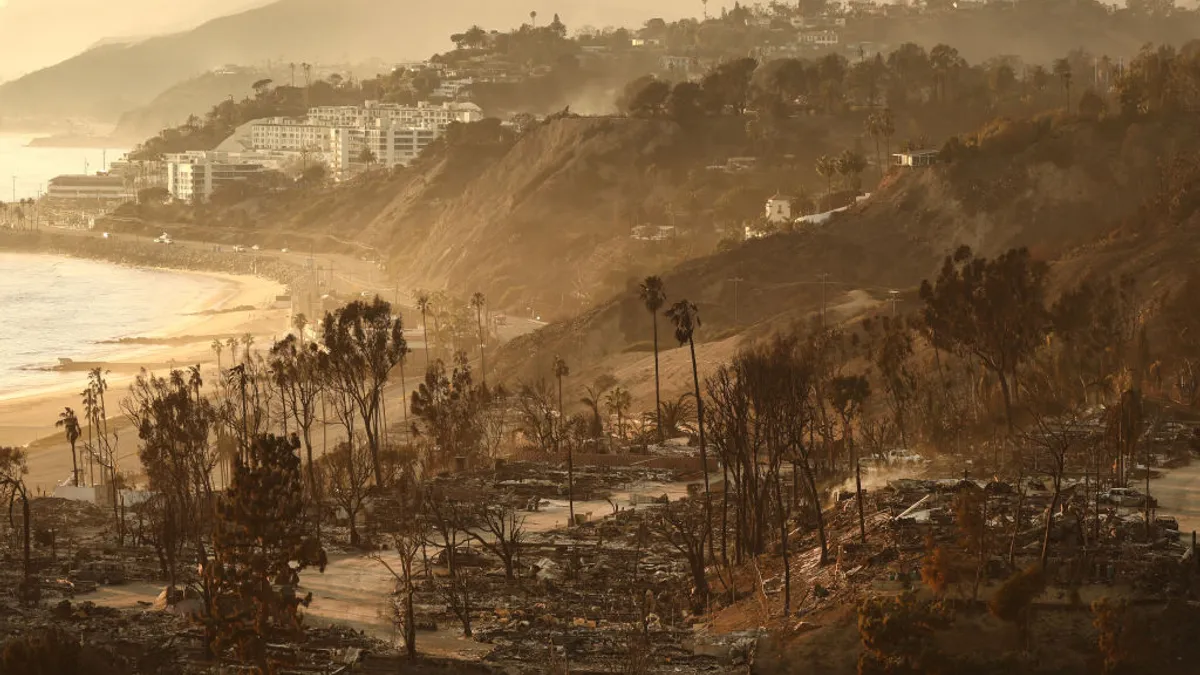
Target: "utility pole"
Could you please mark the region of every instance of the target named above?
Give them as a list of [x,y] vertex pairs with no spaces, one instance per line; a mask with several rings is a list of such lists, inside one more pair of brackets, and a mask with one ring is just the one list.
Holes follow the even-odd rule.
[[735,277],[728,280],[734,284],[734,296],[735,326],[740,326],[739,309],[739,288],[744,279],[740,277]]
[[888,291],[889,296],[888,301],[891,307],[891,315],[894,319],[897,314],[897,303],[901,301],[899,297],[898,298],[900,291],[893,289]]

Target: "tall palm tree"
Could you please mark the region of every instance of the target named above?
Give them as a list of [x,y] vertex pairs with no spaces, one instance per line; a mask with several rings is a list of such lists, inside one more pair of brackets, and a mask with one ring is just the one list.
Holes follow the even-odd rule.
[[486,303],[486,299],[483,293],[479,292],[475,292],[470,299],[470,306],[476,310],[479,336],[479,344],[481,359],[481,380],[483,388],[486,390],[487,385],[486,378],[486,360],[485,353],[486,335],[482,320],[482,313]]
[[[566,421],[563,403],[563,378],[568,376],[570,372],[568,365],[560,356],[556,355],[553,364],[553,375],[557,379],[559,406],[559,416],[558,431],[555,435],[556,453],[560,452],[560,443]],[[573,488],[573,449],[568,443],[568,455],[567,459],[568,473],[569,527],[574,527]]]
[[248,332],[242,335],[241,341],[244,346],[243,361],[249,361],[251,357],[251,348],[255,341],[254,336]]
[[1069,60],[1065,58],[1060,58],[1054,62],[1053,69],[1054,75],[1058,77],[1065,93],[1066,101],[1066,111],[1070,114],[1071,106],[1071,99],[1070,92],[1072,80],[1072,68]]
[[73,472],[73,487],[79,487],[79,472],[76,449],[76,443],[81,435],[81,430],[78,418],[72,408],[66,406],[54,425],[64,429],[65,436],[70,446],[72,454]]
[[874,142],[877,158],[877,165],[882,178],[884,171],[883,159],[880,153],[880,139],[882,135],[881,127],[882,127],[881,113],[878,111],[871,113],[865,121],[865,130],[870,135]]
[[655,387],[656,417],[658,424],[660,444],[663,440],[661,433],[661,406],[659,353],[657,323],[657,316],[659,311],[665,303],[666,298],[663,280],[657,276],[649,276],[644,279],[639,290],[639,295],[645,307],[652,317],[653,329],[653,339],[655,374]]
[[890,146],[890,139],[896,131],[894,117],[890,108],[885,108],[880,112],[879,127],[879,132],[885,141],[885,157],[890,164],[891,159]]
[[221,355],[225,346],[219,338],[215,338],[212,342],[210,346],[217,358],[218,372],[220,372],[222,368]]
[[422,326],[423,324],[427,371],[430,365],[430,355],[431,347],[429,341],[429,337],[427,315],[432,308],[431,301],[429,295],[421,290],[415,293],[416,306],[422,315]]
[[832,157],[828,155],[821,155],[816,161],[815,167],[818,174],[827,180],[827,188],[826,195],[832,191],[832,178],[837,172],[837,167],[836,160]]
[[305,329],[309,323],[308,319],[304,313],[296,313],[292,319],[292,326],[295,330],[301,346],[304,346],[305,333]]
[[704,427],[704,409],[699,382],[698,371],[694,341],[694,331],[701,326],[697,305],[685,299],[681,299],[667,310],[666,315],[672,322],[675,328],[675,337],[682,347],[685,343],[689,346],[693,371],[694,391],[696,405],[699,446],[705,490],[705,507],[706,527],[711,557],[712,537],[712,520],[711,501]]
[[239,343],[237,338],[231,337],[226,340],[226,347],[230,349],[231,353],[231,364],[237,363],[237,351]]

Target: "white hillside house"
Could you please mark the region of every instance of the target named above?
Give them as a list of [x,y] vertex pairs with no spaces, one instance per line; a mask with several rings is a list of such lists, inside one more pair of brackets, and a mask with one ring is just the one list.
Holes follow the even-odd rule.
[[792,201],[791,197],[783,196],[777,194],[766,201],[765,212],[766,220],[773,224],[780,224],[792,221]]

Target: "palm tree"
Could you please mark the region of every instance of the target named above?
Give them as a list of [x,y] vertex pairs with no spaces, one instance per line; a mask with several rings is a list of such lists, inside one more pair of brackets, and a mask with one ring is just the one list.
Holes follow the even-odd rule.
[[1069,115],[1071,106],[1071,98],[1070,93],[1072,78],[1072,69],[1069,60],[1065,58],[1060,58],[1055,61],[1053,67],[1053,74],[1059,78],[1065,93],[1066,101],[1066,110]]
[[600,438],[605,435],[604,420],[600,410],[604,403],[606,392],[616,385],[616,380],[612,375],[606,374],[597,378],[593,385],[585,387],[586,394],[579,402],[591,409],[592,417],[589,431],[592,438]]
[[221,355],[225,346],[219,338],[215,338],[212,342],[210,346],[217,358],[218,372],[220,372],[222,368]]
[[[563,378],[568,376],[570,372],[567,364],[560,356],[556,355],[553,364],[553,375],[557,379],[559,406],[559,414],[558,433],[555,434],[556,454],[561,451],[559,445],[566,419],[563,404]],[[568,473],[569,527],[574,527],[573,488],[573,449],[568,443]]]
[[305,313],[297,313],[292,320],[292,326],[295,330],[301,346],[304,344],[305,333],[305,329],[309,323]]
[[254,336],[248,332],[242,336],[241,341],[244,346],[243,361],[248,361],[251,357],[251,348],[255,341]]
[[895,134],[895,124],[893,114],[890,108],[884,108],[880,114],[879,125],[879,131],[885,140],[885,156],[889,163],[891,158],[890,147],[890,138]]
[[230,348],[231,354],[231,364],[236,363],[237,361],[237,351],[239,343],[237,339],[233,337],[231,337],[226,340],[226,347]]
[[630,393],[622,387],[618,386],[607,394],[605,401],[606,408],[617,417],[617,432],[622,441],[626,439],[624,421],[625,414],[632,404],[632,399]]
[[423,324],[427,371],[430,365],[430,349],[427,314],[432,307],[428,293],[422,291],[418,291],[414,293],[417,309],[422,313],[422,326]]
[[836,160],[828,155],[821,155],[816,161],[815,167],[818,174],[827,180],[827,188],[826,195],[832,191],[832,177],[837,171],[837,167]]
[[704,478],[705,494],[705,516],[711,557],[712,537],[712,521],[711,502],[704,428],[704,411],[699,382],[694,339],[695,329],[701,326],[697,305],[685,299],[681,299],[666,312],[666,316],[671,320],[675,328],[675,336],[680,345],[687,344],[690,350],[692,364],[700,456]]
[[[641,283],[639,295],[645,307],[652,317],[653,327],[653,341],[655,372],[655,388],[656,416],[658,423],[658,429],[661,429],[661,415],[660,372],[657,321],[657,314],[664,304],[666,299],[664,285],[662,279],[657,276],[649,276]],[[663,440],[660,431],[659,438],[660,444]]]
[[76,443],[81,435],[81,430],[78,418],[72,408],[66,407],[57,420],[54,426],[63,428],[67,440],[71,447],[73,468],[73,487],[79,487],[79,472],[76,449]]
[[486,335],[482,320],[482,312],[486,304],[486,299],[483,293],[479,292],[475,292],[470,299],[470,306],[476,310],[479,335],[479,345],[481,357],[481,379],[483,388],[486,390],[486,362],[485,353]]
[[[835,166],[838,173],[842,175],[847,188],[858,190],[860,181],[858,179],[859,174],[866,168],[866,159],[860,154],[851,150],[847,149],[840,154],[835,161]],[[847,180],[851,177],[855,178],[853,182]]]
[[882,126],[881,113],[877,111],[870,114],[865,122],[865,129],[874,141],[877,158],[877,164],[882,177],[884,170],[883,159],[880,153],[880,138],[882,135]]

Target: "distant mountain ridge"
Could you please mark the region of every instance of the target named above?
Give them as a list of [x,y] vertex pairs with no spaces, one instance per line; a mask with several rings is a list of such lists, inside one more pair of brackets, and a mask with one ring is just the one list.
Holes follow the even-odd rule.
[[[41,119],[84,118],[114,122],[123,112],[144,105],[173,85],[225,64],[260,66],[268,62],[352,63],[375,58],[398,61],[419,60],[450,47],[449,35],[473,24],[503,29],[529,20],[529,5],[502,6],[480,0],[451,0],[433,5],[406,0],[280,0],[271,4],[208,22],[192,30],[133,42],[101,45],[60,63],[0,85],[0,118],[29,121]],[[675,13],[692,12],[692,2],[665,0],[652,9],[617,0],[562,0],[553,8],[545,8],[547,21],[557,11],[570,28],[590,23],[619,23]]]

